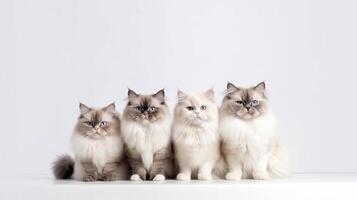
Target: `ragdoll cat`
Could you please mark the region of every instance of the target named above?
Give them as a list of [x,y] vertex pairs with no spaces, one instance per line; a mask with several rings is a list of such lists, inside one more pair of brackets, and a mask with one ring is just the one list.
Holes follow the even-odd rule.
[[158,181],[163,180],[167,177],[172,177],[173,173],[172,152],[170,140],[170,127],[172,119],[170,111],[165,101],[165,94],[163,89],[154,94],[150,95],[143,95],[135,93],[134,91],[129,89],[128,92],[128,102],[123,114],[122,125],[122,132],[127,151],[129,162],[132,172],[130,179],[133,181],[148,180],[153,180]]
[[174,146],[175,157],[180,171],[176,178],[179,180],[189,180],[192,178],[196,178],[200,180],[208,180],[219,177],[219,174],[212,171],[220,171],[213,168],[220,163],[220,147],[218,131],[218,124],[219,116],[218,107],[214,102],[214,91],[211,89],[200,94],[188,95],[178,90],[178,102],[174,111],[174,119],[172,127],[172,138]]
[[234,180],[238,180],[242,178],[265,179],[288,176],[288,171],[287,154],[285,149],[280,143],[276,134],[276,122],[268,104],[265,87],[265,83],[262,82],[257,85],[249,88],[238,87],[229,82],[227,85],[227,91],[222,103],[220,110],[220,134],[222,141],[222,151],[228,163],[229,171],[226,175],[226,179]]
[[103,108],[91,108],[81,103],[80,104],[80,115],[72,135],[71,141],[74,154],[74,161],[70,156],[66,155],[60,157],[54,162],[53,171],[54,174],[57,179],[67,179],[72,178],[76,180],[87,181],[95,181],[99,180],[104,181],[121,180],[128,179],[129,172],[124,153],[124,145],[120,131],[120,122],[118,114],[113,103]]

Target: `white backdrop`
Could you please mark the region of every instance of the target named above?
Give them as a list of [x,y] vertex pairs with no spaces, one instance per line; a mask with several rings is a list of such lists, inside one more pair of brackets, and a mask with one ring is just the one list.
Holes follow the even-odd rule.
[[357,50],[356,1],[350,0],[250,0],[189,1],[181,0],[172,1],[156,0],[26,0],[1,0],[0,5],[0,80],[1,102],[0,107],[1,135],[0,146],[1,172],[48,173],[51,162],[56,155],[69,151],[69,138],[78,113],[78,101],[94,106],[102,106],[115,100],[121,112],[123,108],[128,86],[139,92],[149,93],[165,87],[170,105],[175,103],[176,88],[191,92],[204,90],[214,86],[219,104],[221,100],[223,91],[228,80],[239,85],[247,86],[265,80],[270,94],[271,103],[281,125],[281,135],[290,149],[292,171],[297,172],[357,172],[356,117],[357,108],[356,79]]

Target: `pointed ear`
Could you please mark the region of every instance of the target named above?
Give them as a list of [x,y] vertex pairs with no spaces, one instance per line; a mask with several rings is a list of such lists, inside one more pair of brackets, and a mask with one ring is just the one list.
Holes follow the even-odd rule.
[[79,106],[81,115],[82,114],[88,113],[88,112],[92,109],[82,103],[80,101]]
[[165,100],[165,94],[164,89],[159,90],[157,93],[156,93],[153,95],[152,96],[158,99],[162,102],[166,101]]
[[129,99],[138,97],[138,94],[134,91],[130,89],[128,89],[128,97]]
[[186,97],[187,95],[187,94],[180,90],[177,90],[177,97],[178,99],[182,99]]
[[261,93],[265,93],[266,86],[264,81],[258,84],[254,87],[254,90]]
[[115,107],[115,103],[114,102],[112,103],[107,106],[102,109],[107,112],[114,113],[116,112]]
[[229,82],[227,82],[227,90],[231,91],[234,90],[240,90],[239,87],[235,86],[233,83]]
[[214,100],[214,92],[213,88],[210,88],[210,89],[204,92],[204,95],[208,98],[212,100]]

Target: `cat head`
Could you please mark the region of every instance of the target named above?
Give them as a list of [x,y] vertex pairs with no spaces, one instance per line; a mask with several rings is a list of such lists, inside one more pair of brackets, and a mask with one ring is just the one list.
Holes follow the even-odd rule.
[[223,113],[233,115],[238,117],[244,120],[249,120],[254,119],[260,116],[265,114],[268,110],[267,98],[265,94],[266,91],[265,82],[262,82],[253,87],[245,88],[236,86],[233,84],[228,82],[227,87],[226,94],[223,100],[221,109]]
[[154,94],[146,95],[137,94],[137,93],[130,89],[128,91],[128,102],[123,114],[126,119],[134,121],[145,124],[148,123],[153,123],[165,119],[169,114],[169,110],[167,105],[165,101],[165,94],[164,89],[160,90]]
[[118,134],[120,123],[118,114],[115,109],[115,104],[113,103],[105,107],[101,108],[92,108],[80,103],[79,105],[80,111],[80,115],[78,118],[77,124],[75,130],[75,132],[80,134],[86,137],[89,137],[93,139],[100,139],[108,135],[114,134]]
[[177,120],[185,124],[190,125],[198,126],[203,125],[206,123],[215,122],[218,118],[218,108],[214,101],[214,92],[212,88],[202,93],[197,94],[189,95],[179,90],[178,90],[177,94],[178,98],[178,101],[175,108],[175,121]]

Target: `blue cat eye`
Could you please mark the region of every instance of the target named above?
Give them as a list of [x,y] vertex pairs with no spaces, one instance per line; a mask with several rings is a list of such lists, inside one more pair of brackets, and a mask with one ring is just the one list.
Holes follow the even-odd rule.
[[103,127],[107,125],[109,123],[105,121],[101,121],[100,123],[100,127]]
[[148,108],[148,111],[151,112],[155,112],[156,111],[156,107],[151,106],[151,107]]
[[237,101],[236,102],[236,103],[242,105],[243,103],[243,101],[239,100]]
[[259,101],[255,100],[254,100],[250,103],[252,103],[252,107],[253,106],[259,105]]
[[85,121],[84,123],[89,126],[92,126],[94,124],[90,121]]
[[190,111],[194,110],[195,109],[191,106],[187,106],[186,109]]

